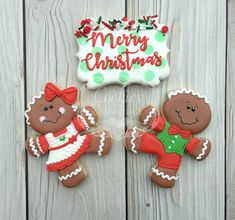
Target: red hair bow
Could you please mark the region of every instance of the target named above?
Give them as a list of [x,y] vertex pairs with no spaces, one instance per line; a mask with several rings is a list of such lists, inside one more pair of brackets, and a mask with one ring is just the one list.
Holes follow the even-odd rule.
[[73,87],[70,87],[63,90],[61,90],[51,83],[49,83],[51,82],[47,83],[45,87],[44,96],[47,101],[51,101],[52,100],[57,96],[63,99],[64,102],[71,105],[75,103],[77,99],[77,88]]
[[173,125],[168,129],[168,133],[171,134],[169,135],[180,134],[183,139],[189,139],[191,135],[191,132],[186,130],[181,130],[178,126],[174,125]]

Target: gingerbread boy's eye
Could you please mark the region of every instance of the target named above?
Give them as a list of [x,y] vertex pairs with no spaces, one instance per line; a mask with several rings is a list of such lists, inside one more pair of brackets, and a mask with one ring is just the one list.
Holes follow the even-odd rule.
[[191,110],[194,112],[196,111],[194,110],[196,110],[193,106]]
[[49,110],[48,109],[48,107],[46,106],[42,109],[45,111]]
[[189,105],[187,105],[187,109],[191,109],[191,106]]
[[51,109],[53,109],[53,105],[50,104],[48,107]]

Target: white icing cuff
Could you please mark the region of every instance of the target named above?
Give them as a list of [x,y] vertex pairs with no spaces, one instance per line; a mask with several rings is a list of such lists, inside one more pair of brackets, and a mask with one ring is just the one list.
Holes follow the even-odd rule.
[[88,119],[90,122],[90,124],[95,125],[95,123],[96,123],[94,118],[92,114],[85,108],[82,109],[84,110],[82,110],[88,118]]
[[105,132],[102,132],[101,136],[100,137],[100,143],[98,152],[98,156],[102,156],[102,154],[104,146],[105,136]]
[[208,147],[208,143],[209,143],[207,139],[206,141],[203,145],[202,152],[195,158],[198,160],[200,160],[205,153]]
[[72,178],[74,176],[78,175],[78,172],[79,174],[82,170],[82,168],[80,167],[78,168],[69,174],[68,174],[64,176],[58,176],[58,179],[61,181],[67,180],[68,178]]
[[144,120],[144,125],[146,125],[149,121],[156,111],[156,108],[152,108],[152,109],[149,113]]
[[39,138],[36,138],[36,141],[38,148],[42,154],[46,154],[45,153],[41,147],[41,146],[39,142]]
[[76,112],[78,108],[78,106],[77,105],[73,105],[71,106],[74,112]]
[[85,126],[86,130],[90,129],[89,128],[89,125],[88,124],[84,118],[85,117],[83,117],[80,115],[78,115],[78,116],[82,121]]
[[32,150],[34,155],[38,158],[40,157],[40,155],[37,150],[34,144],[33,143],[33,138],[30,138],[29,140],[29,144]]
[[166,174],[165,175],[162,171],[161,173],[157,168],[152,167],[152,171],[155,175],[159,176],[164,179],[166,179],[170,181],[172,180],[176,180],[180,177],[176,176],[170,176]]
[[136,138],[135,136],[137,127],[133,127],[133,132],[132,130],[131,137],[132,137],[131,140],[131,146],[132,144],[131,150],[133,153],[137,153],[137,151],[135,149],[136,146],[134,142]]

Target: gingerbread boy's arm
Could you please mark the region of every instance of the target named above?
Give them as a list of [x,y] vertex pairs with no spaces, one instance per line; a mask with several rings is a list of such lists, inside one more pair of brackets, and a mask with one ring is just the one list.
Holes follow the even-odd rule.
[[196,159],[198,160],[202,160],[206,158],[209,153],[211,148],[211,144],[209,140],[205,139],[201,139],[193,137],[186,146],[186,151]]
[[49,149],[49,145],[47,141],[45,136],[43,135],[41,135],[36,138],[31,138],[27,140],[26,144],[26,148],[31,155],[36,157],[38,158],[42,156],[47,153]]

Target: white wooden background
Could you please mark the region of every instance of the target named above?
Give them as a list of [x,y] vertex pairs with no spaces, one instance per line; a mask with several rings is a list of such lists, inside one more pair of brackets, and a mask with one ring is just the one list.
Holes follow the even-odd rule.
[[[1,176],[0,191],[0,219],[7,220],[58,220],[71,219],[131,220],[144,219],[164,220],[171,219],[210,220],[235,219],[235,85],[235,0],[104,0],[0,0],[0,172]],[[78,82],[75,74],[78,62],[75,56],[77,48],[73,34],[81,19],[88,16],[93,17],[101,15],[105,18],[120,18],[126,15],[130,18],[159,13],[161,22],[166,23],[171,30],[169,39],[171,74],[158,88],[150,88],[138,85],[132,85],[125,89],[117,86],[107,87],[96,92],[86,90],[85,85]],[[100,128],[109,129],[114,137],[112,149],[109,156],[101,158],[91,155],[86,155],[82,159],[89,172],[89,176],[83,184],[73,189],[64,188],[58,181],[55,173],[48,174],[45,167],[46,158],[39,160],[27,156],[24,147],[24,140],[34,133],[31,128],[25,126],[23,113],[27,101],[41,90],[47,81],[53,81],[63,87],[75,85],[81,89],[81,100],[83,105],[89,104],[95,106],[101,116]],[[150,182],[147,176],[155,157],[148,155],[135,155],[125,152],[122,138],[127,127],[136,124],[137,115],[142,107],[149,103],[160,105],[167,91],[182,87],[189,87],[207,95],[211,103],[213,118],[210,126],[202,135],[211,139],[213,146],[211,154],[206,161],[198,162],[185,155],[180,173],[180,179],[173,189],[164,189],[156,187]]]

